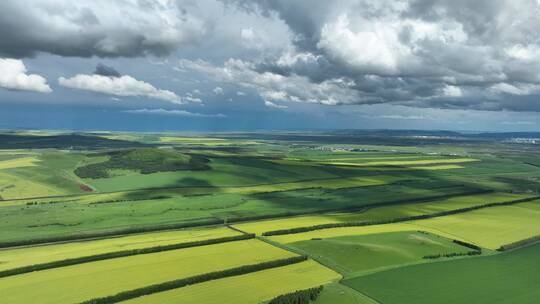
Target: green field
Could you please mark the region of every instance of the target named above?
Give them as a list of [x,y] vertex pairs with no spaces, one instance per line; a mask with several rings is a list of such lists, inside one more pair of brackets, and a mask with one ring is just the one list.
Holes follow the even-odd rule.
[[340,283],[334,283],[332,284],[325,285],[323,290],[320,296],[316,299],[315,304],[333,304],[337,303],[342,304],[378,304],[378,303],[366,296],[358,292],[351,288]]
[[387,268],[410,263],[427,261],[422,257],[429,255],[445,253],[460,253],[469,251],[470,249],[454,244],[451,240],[430,234],[413,231],[405,231],[362,235],[356,235],[305,240],[286,244],[290,247],[302,252],[347,276],[383,268]]
[[[0,278],[0,292],[5,303],[28,303],[40,298],[40,303],[75,303],[94,298],[111,295],[122,291],[138,288],[158,283],[230,268],[288,257],[293,255],[288,252],[257,240],[249,240],[154,253],[94,262],[24,274],[11,277]],[[63,289],[73,291],[68,293],[58,293],[57,286],[62,286]]]
[[295,291],[326,284],[339,279],[340,275],[330,270],[313,261],[307,261],[298,264],[266,270],[244,275],[207,282],[147,296],[124,302],[129,304],[142,303],[164,303],[209,304],[218,301],[221,303],[234,304],[245,304],[260,303],[282,294]]
[[540,254],[540,244],[493,256],[444,261],[440,263],[431,263],[400,268],[347,280],[343,283],[375,299],[381,303],[389,304],[416,303],[414,304],[451,303],[459,304],[463,303],[494,304],[512,303],[519,304],[529,304],[537,303],[540,298],[540,291],[537,287],[540,282],[540,267],[537,261]]

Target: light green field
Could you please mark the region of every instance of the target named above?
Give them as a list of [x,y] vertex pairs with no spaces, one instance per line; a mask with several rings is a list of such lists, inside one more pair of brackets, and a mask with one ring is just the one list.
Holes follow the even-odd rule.
[[456,165],[434,165],[432,166],[417,166],[409,167],[410,169],[421,170],[444,170],[457,169],[461,169],[465,168],[464,166]]
[[463,253],[471,250],[454,243],[451,240],[434,235],[415,231],[406,231],[402,232],[396,232],[362,235],[357,235],[307,240],[286,244],[289,246],[306,254],[346,276],[356,275],[360,273],[402,265],[430,261],[423,259],[424,256],[451,253]]
[[167,136],[158,137],[161,142],[169,143],[180,142],[217,142],[226,141],[228,140],[220,138],[202,137],[179,137]]
[[496,249],[503,245],[538,235],[540,235],[540,200],[508,206],[506,206],[482,209],[470,212],[448,216],[416,221],[410,223],[420,229],[445,234],[458,236],[463,239],[489,249]]
[[536,244],[525,248],[500,254],[489,256],[450,260],[398,268],[343,281],[349,286],[385,304],[402,304],[406,303],[423,304],[445,303],[460,304],[467,304],[471,303],[480,304],[536,304],[540,298],[540,264],[538,260],[540,253],[540,245]]
[[111,252],[160,246],[198,241],[233,236],[240,233],[225,227],[217,227],[215,228],[199,228],[151,233],[141,234],[103,239],[48,245],[9,249],[0,249],[0,271],[25,266],[50,262]]
[[23,197],[34,197],[49,196],[62,195],[63,192],[51,186],[36,182],[30,180],[23,177],[18,176],[18,175],[0,172],[0,198],[5,199],[3,200],[15,199]]
[[35,157],[19,157],[21,158],[17,158],[9,160],[0,161],[0,170],[5,169],[24,167],[36,166],[36,162],[40,161]]
[[112,295],[122,291],[129,290],[181,278],[252,264],[290,257],[294,255],[286,251],[257,240],[248,240],[162,252],[87,263],[8,277],[0,279],[0,292],[3,303],[34,303],[38,298],[40,303],[46,304],[75,303],[94,298]]
[[263,232],[311,226],[324,224],[350,222],[356,222],[385,219],[404,217],[438,212],[468,207],[488,203],[502,202],[515,200],[527,197],[530,195],[503,193],[490,193],[484,194],[460,196],[420,203],[386,206],[368,209],[362,212],[325,214],[319,215],[293,217],[281,219],[257,221],[233,225],[234,227],[247,232],[259,234]]
[[213,303],[234,304],[257,304],[283,294],[326,284],[339,279],[341,275],[311,260],[295,264],[261,271],[244,275],[210,281],[185,287],[138,298],[124,302],[129,304],[150,303],[171,304],[175,303],[190,304],[209,304]]

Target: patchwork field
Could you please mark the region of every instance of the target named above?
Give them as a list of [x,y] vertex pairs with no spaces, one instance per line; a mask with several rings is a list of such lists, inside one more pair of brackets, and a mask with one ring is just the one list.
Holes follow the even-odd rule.
[[430,214],[443,211],[453,210],[491,203],[495,203],[511,201],[529,197],[531,195],[503,193],[489,193],[482,194],[458,196],[442,199],[435,199],[420,203],[399,204],[388,206],[376,207],[357,212],[324,214],[318,215],[293,217],[281,219],[257,221],[234,225],[234,227],[247,232],[259,234],[270,231],[303,227],[335,223],[358,222],[398,218],[420,215],[421,214]]
[[203,228],[140,234],[103,239],[74,242],[46,245],[14,248],[0,249],[0,271],[20,267],[88,256],[121,251],[154,247],[175,244],[179,244],[240,235],[236,231],[223,227],[216,228]]
[[[122,291],[143,287],[158,283],[230,268],[290,257],[291,253],[257,240],[247,240],[213,245],[196,247],[162,252],[87,263],[14,276],[0,279],[0,292],[5,303],[28,303],[38,299],[43,303],[76,303],[98,297],[112,295]],[[68,293],[59,293],[56,287],[61,285],[63,289],[73,291]]]
[[265,304],[278,297],[274,304],[305,303],[317,304],[504,303],[538,303],[536,258],[540,247],[534,244],[540,234],[540,170],[537,145],[465,134],[433,136],[396,135],[391,131],[350,132],[196,133],[120,133],[104,131],[88,133],[34,132],[0,133],[0,303],[77,303],[102,297],[97,303],[200,303]]
[[129,304],[150,303],[166,303],[206,304],[215,303],[218,298],[220,303],[235,304],[242,304],[261,303],[283,294],[326,284],[338,280],[341,276],[333,271],[324,267],[313,261],[307,261],[298,264],[261,271],[239,276],[207,282],[139,298],[124,302]]
[[404,267],[347,280],[343,283],[375,299],[381,303],[390,304],[414,303],[418,304],[447,303],[470,303],[471,299],[477,304],[498,304],[509,303],[530,304],[537,303],[540,296],[540,291],[537,287],[540,283],[540,270],[537,262],[540,255],[540,244],[493,256],[454,260]]

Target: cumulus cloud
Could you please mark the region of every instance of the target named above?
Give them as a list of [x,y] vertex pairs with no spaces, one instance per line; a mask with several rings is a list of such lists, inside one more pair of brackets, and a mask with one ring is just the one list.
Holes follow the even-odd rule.
[[214,81],[239,86],[257,91],[262,98],[269,101],[302,102],[335,105],[341,103],[352,103],[363,98],[351,87],[353,84],[343,79],[333,79],[317,83],[313,83],[306,77],[298,75],[291,75],[285,76],[280,74],[267,71],[259,72],[256,64],[236,59],[231,59],[225,62],[223,66],[216,66],[208,62],[201,60],[192,61],[192,60],[183,59],[178,62],[179,70],[184,71],[196,72],[202,75],[209,77]]
[[123,112],[134,114],[148,114],[161,115],[174,116],[195,117],[207,117],[222,118],[226,117],[225,115],[220,113],[216,114],[211,114],[195,113],[183,110],[168,110],[160,108],[156,109],[145,109],[127,110]]
[[224,90],[220,87],[215,87],[213,90],[213,91],[216,95],[220,95],[223,94]]
[[[355,92],[350,99],[343,99],[337,94],[335,104],[395,103],[418,107],[461,108],[488,110],[537,110],[538,106],[525,98],[514,98],[509,103],[508,94],[520,97],[533,96],[539,97],[540,72],[540,36],[537,30],[540,25],[540,3],[535,0],[468,1],[410,0],[388,2],[372,0],[307,1],[270,0],[262,1],[228,0],[233,4],[253,14],[268,18],[278,17],[283,20],[294,34],[294,49],[286,49],[280,58],[269,58],[257,63],[257,72],[262,75],[267,72],[281,75],[288,78],[305,77],[315,84],[339,80]],[[247,30],[244,35],[249,38],[252,34]]]
[[83,74],[79,74],[70,78],[60,77],[58,80],[60,85],[70,88],[75,89],[91,91],[106,94],[117,96],[137,96],[163,100],[178,104],[183,104],[182,100],[176,93],[166,90],[158,89],[152,85],[143,81],[138,80],[130,76],[126,75],[119,77],[112,77],[99,75],[95,74],[91,75]]
[[285,105],[280,105],[270,101],[266,100],[264,102],[265,106],[272,108],[281,109],[285,109],[289,107]]
[[15,59],[0,58],[0,88],[3,88],[11,90],[34,91],[35,92],[48,93],[52,91],[44,77],[36,74],[27,74],[27,70],[23,62],[23,61]]
[[42,52],[65,56],[89,57],[93,56],[106,57],[130,57],[150,54],[160,56],[168,54],[182,45],[194,43],[207,35],[210,25],[195,2],[178,0],[147,0],[143,1],[131,0],[110,1],[106,0],[82,1],[56,0],[41,0],[21,1],[7,0],[0,2],[0,54],[17,58],[33,56],[37,53]]

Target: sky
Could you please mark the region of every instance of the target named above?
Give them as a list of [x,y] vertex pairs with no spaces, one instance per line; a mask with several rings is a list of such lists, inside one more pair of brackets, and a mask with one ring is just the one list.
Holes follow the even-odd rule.
[[540,0],[406,0],[390,1],[368,0],[114,0],[2,0],[0,4],[0,129],[47,129],[165,131],[186,130],[197,131],[367,129],[424,129],[482,131],[540,131]]

